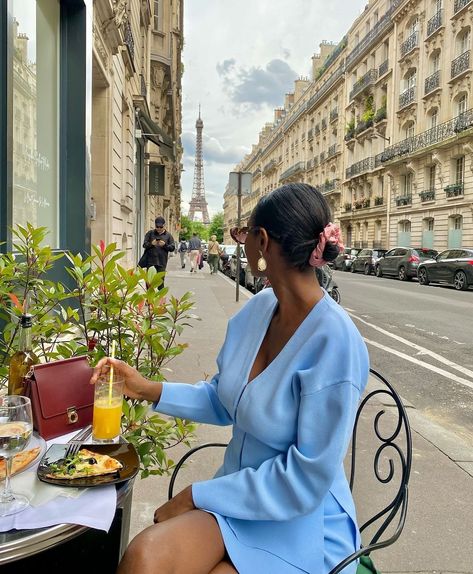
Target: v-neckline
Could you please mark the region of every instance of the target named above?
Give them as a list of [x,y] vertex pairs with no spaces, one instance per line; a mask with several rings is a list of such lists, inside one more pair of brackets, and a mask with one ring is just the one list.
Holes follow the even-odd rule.
[[253,384],[256,380],[270,369],[270,368],[279,358],[291,344],[302,328],[314,311],[325,298],[328,295],[324,292],[323,297],[316,302],[292,334],[278,353],[265,368],[256,375],[253,379],[249,380],[255,361],[258,356],[259,352],[264,341],[279,304],[277,299],[274,295],[274,300],[263,323],[262,334],[257,342],[256,351],[252,356],[250,363],[249,369],[246,374],[244,388],[245,388]]

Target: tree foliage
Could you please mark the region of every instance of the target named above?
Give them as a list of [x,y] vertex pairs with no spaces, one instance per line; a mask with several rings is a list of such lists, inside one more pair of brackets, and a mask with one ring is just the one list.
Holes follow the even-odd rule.
[[211,223],[209,227],[209,237],[214,234],[215,234],[219,243],[223,243],[224,231],[224,216],[223,212],[219,212],[212,217]]

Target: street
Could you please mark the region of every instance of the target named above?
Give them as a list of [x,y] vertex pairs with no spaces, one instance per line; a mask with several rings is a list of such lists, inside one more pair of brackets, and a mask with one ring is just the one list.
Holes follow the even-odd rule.
[[473,290],[459,292],[450,287],[430,286],[420,286],[417,281],[403,282],[393,279],[336,271],[334,277],[339,286],[342,298],[342,305],[349,313],[365,339],[370,353],[371,366],[386,376],[392,382],[403,397],[434,422],[453,431],[473,445],[473,357],[471,351],[473,336],[472,308],[473,304]]

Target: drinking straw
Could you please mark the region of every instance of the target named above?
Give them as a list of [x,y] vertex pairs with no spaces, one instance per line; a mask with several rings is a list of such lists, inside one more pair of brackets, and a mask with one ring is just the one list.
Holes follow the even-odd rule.
[[[112,399],[112,390],[113,380],[114,368],[112,363],[110,366],[109,387],[109,405],[111,405]],[[112,342],[111,352],[111,356],[112,360],[115,356],[115,352],[116,342],[114,339]]]

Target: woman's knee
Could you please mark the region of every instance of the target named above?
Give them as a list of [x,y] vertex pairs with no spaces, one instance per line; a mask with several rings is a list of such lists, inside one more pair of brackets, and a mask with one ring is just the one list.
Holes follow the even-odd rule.
[[156,572],[171,574],[175,571],[175,566],[174,561],[177,549],[173,546],[173,541],[166,536],[162,525],[155,525],[146,529],[135,537],[130,543],[123,557],[118,572],[119,574],[134,573],[145,573],[150,574]]

